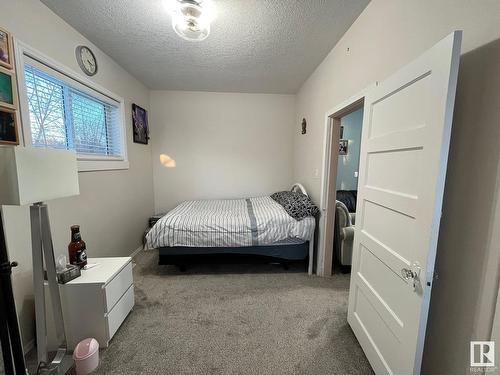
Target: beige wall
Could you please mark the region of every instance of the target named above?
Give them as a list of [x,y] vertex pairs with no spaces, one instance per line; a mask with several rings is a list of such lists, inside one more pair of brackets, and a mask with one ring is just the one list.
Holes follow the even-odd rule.
[[500,30],[498,19],[500,12],[500,2],[496,0],[428,0],[412,1],[390,0],[372,0],[367,7],[312,75],[307,80],[297,94],[297,122],[304,117],[308,120],[308,135],[295,134],[294,145],[294,178],[304,183],[316,201],[320,199],[320,177],[314,178],[314,169],[321,169],[325,113],[374,82],[382,80],[393,72],[419,55],[455,29],[464,29],[462,52],[467,52],[500,37]]
[[433,290],[426,350],[424,356],[427,360],[422,373],[451,374],[469,374],[469,340],[489,340],[495,308],[500,272],[500,116],[500,39],[463,55],[461,59],[445,193],[437,259],[438,280]]
[[419,1],[373,0],[322,63],[305,83],[297,95],[297,107],[296,122],[304,117],[308,120],[309,130],[307,135],[294,135],[294,179],[303,182],[315,200],[319,203],[321,179],[314,177],[314,169],[321,169],[323,138],[326,112],[376,81],[380,81],[430,47],[455,29],[464,29],[462,52],[471,54],[464,55],[461,69],[444,206],[444,214],[439,246],[438,267],[440,278],[434,287],[429,320],[429,338],[424,356],[423,374],[469,374],[467,349],[471,337],[480,338],[487,329],[483,326],[491,325],[492,309],[491,295],[482,297],[480,312],[476,307],[486,279],[483,273],[487,267],[497,267],[488,263],[492,253],[499,252],[491,240],[500,229],[491,227],[495,186],[500,174],[498,167],[500,143],[498,122],[500,95],[498,46],[496,42],[477,51],[470,52],[500,38],[499,16],[500,4],[497,0],[425,0]]
[[[150,95],[152,132],[155,208],[158,213],[172,208],[182,201],[191,199],[232,198],[262,195],[289,188],[292,182],[292,139],[294,131],[299,132],[299,126],[294,126],[295,108],[295,97],[290,95],[277,95],[197,92],[162,91],[152,91]],[[166,168],[160,164],[159,154],[166,154],[176,160],[177,168]]]
[[[66,253],[69,240],[69,225],[80,224],[82,228],[82,235],[87,244],[89,256],[129,255],[140,246],[142,234],[149,216],[154,211],[153,196],[151,158],[151,147],[132,143],[131,124],[131,104],[134,102],[149,109],[149,93],[148,89],[37,0],[0,0],[0,25],[10,31],[14,37],[71,69],[80,73],[75,57],[75,46],[82,44],[90,46],[96,54],[99,66],[99,73],[91,80],[125,99],[128,152],[130,166],[129,170],[113,171],[87,172],[79,174],[81,196],[52,201],[49,206],[56,253]],[[25,344],[33,337],[30,324],[32,317],[32,297],[31,282],[29,215],[26,207],[10,207],[5,212],[7,227],[6,234],[11,260],[20,260],[20,267],[14,271],[14,285],[17,305],[21,312],[22,329]]]

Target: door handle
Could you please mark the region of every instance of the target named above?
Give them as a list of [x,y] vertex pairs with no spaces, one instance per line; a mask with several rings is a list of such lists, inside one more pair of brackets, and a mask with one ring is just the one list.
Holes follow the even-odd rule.
[[413,262],[411,268],[405,268],[401,269],[401,275],[403,279],[407,282],[411,280],[412,280],[411,284],[410,284],[415,291],[420,284],[420,280],[421,268],[419,263],[417,262]]
[[415,274],[412,270],[407,268],[404,268],[401,270],[401,274],[404,280],[409,281],[407,280],[415,278],[416,275]]

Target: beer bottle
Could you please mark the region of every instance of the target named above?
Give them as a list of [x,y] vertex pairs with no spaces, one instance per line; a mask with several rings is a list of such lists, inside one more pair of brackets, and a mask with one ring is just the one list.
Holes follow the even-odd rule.
[[80,268],[84,267],[87,263],[86,246],[85,242],[81,238],[80,229],[79,225],[72,225],[71,228],[71,241],[68,247],[69,258],[70,264],[76,265],[80,267]]

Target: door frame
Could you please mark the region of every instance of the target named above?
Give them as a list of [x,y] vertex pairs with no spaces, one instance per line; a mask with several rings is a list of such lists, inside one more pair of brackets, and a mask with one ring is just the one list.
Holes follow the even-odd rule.
[[326,112],[325,119],[321,184],[321,192],[320,205],[321,215],[319,228],[317,275],[325,277],[332,275],[334,230],[335,216],[336,184],[338,156],[338,147],[332,147],[332,145],[338,144],[340,137],[340,124],[341,118],[361,108],[363,108],[366,94],[376,83],[367,87]]

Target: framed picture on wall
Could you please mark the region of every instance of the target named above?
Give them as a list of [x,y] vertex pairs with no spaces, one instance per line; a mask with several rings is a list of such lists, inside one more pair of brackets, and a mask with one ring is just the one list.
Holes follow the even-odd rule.
[[17,123],[15,110],[0,107],[0,144],[18,145],[19,144]]
[[348,151],[348,140],[346,139],[341,139],[339,142],[339,155],[347,155]]
[[12,69],[13,64],[12,63],[12,53],[11,38],[9,33],[5,30],[0,28],[0,65],[8,69]]
[[135,104],[132,104],[132,110],[133,132],[133,140],[135,143],[148,144],[149,136],[148,119],[147,115],[147,111],[141,107]]
[[4,68],[0,68],[0,107],[6,107],[11,109],[15,109],[16,92],[15,77],[14,73]]

